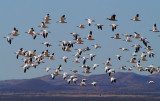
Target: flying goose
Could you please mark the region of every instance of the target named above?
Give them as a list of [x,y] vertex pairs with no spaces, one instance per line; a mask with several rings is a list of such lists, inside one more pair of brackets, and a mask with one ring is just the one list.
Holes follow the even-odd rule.
[[95,22],[95,20],[89,19],[84,19],[88,21],[88,25],[91,26],[91,23],[94,22]]
[[102,30],[103,25],[99,24],[94,24],[96,25],[98,29]]
[[5,37],[2,38],[6,38],[8,43],[11,44],[11,41],[14,39],[8,36]]
[[16,36],[20,35],[18,34],[18,30],[14,27],[13,31],[12,32],[12,33],[7,34],[9,35]]
[[62,14],[61,19],[60,21],[57,21],[57,23],[68,23],[64,20],[66,19],[64,14],[63,16]]
[[98,64],[93,64],[93,70],[96,70],[94,69],[100,65]]
[[78,26],[76,26],[82,29],[85,28],[84,24],[81,24]]
[[93,86],[97,86],[97,82],[93,82],[91,83]]
[[44,21],[43,22],[42,20],[41,25],[37,26],[43,28],[48,28],[48,25],[47,27]]
[[140,20],[139,19],[139,14],[136,14],[136,15],[133,20],[132,18],[131,20],[136,21],[142,21]]
[[95,49],[100,48],[102,47],[97,44],[94,45],[90,45],[93,46]]
[[51,73],[51,78],[54,79],[55,78],[55,74],[53,73]]
[[115,56],[119,59],[117,60],[120,60],[122,56],[118,55]]
[[159,32],[160,32],[159,29],[158,31],[155,23],[153,26],[153,29],[151,30],[148,31]]
[[113,24],[109,25],[112,26],[112,30],[114,33],[114,31],[117,27],[119,25]]
[[43,42],[45,43],[40,43],[48,47],[53,46],[48,42]]
[[116,15],[114,13],[110,18],[106,18],[106,20],[114,21],[118,21],[115,19]]
[[120,38],[119,38],[119,34],[117,32],[117,35],[116,33],[114,37],[110,37],[116,39],[122,39]]
[[111,77],[110,80],[111,83],[116,83],[117,79],[115,77]]

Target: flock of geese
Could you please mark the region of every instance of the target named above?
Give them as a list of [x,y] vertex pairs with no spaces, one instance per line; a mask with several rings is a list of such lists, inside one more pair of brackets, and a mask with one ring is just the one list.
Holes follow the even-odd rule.
[[[134,65],[133,67],[121,66],[119,69],[124,70],[132,71],[133,68],[135,68],[139,70],[140,71],[146,71],[151,73],[156,72],[160,72],[160,67],[155,68],[153,64],[152,64],[145,68],[141,66],[141,61],[147,61],[147,57],[150,58],[154,58],[155,54],[152,50],[153,50],[151,46],[150,47],[149,42],[147,39],[136,32],[133,32],[135,33],[130,35],[128,34],[120,34],[118,33],[110,37],[114,40],[125,41],[126,43],[131,42],[132,42],[132,39],[137,39],[135,40],[141,41],[142,45],[138,44],[135,44],[131,46],[136,50],[132,52],[132,57],[131,59],[127,61]],[[78,63],[82,63],[81,67],[85,70],[81,72],[84,73],[87,74],[92,73],[91,70],[96,70],[99,66],[103,64],[96,64],[96,63],[91,66],[87,65],[87,61],[91,61],[93,62],[96,57],[96,54],[93,54],[92,51],[91,47],[92,47],[98,50],[101,46],[97,44],[92,45],[85,48],[74,49],[74,45],[84,44],[84,41],[87,40],[93,41],[95,40],[93,37],[92,31],[90,31],[87,37],[83,38],[81,38],[79,34],[75,33],[69,33],[75,38],[71,41],[58,41],[62,44],[58,45],[61,47],[61,51],[67,52],[71,52],[71,50],[75,50],[77,51],[75,55],[72,56],[76,58],[71,62],[74,62],[78,67]],[[42,59],[47,59],[53,61],[55,61],[55,53],[53,53],[49,52],[47,48],[51,47],[52,45],[51,43],[47,42],[43,42],[42,45],[46,46],[46,50],[43,51],[39,54],[36,53],[36,50],[25,50],[21,48],[16,52],[13,53],[15,54],[17,59],[21,58],[19,56],[23,57],[23,61],[24,65],[22,67],[25,73],[32,67],[36,68],[41,64],[46,62]],[[52,79],[56,78],[56,76],[61,75],[63,75],[63,79],[69,84],[72,82],[76,84],[77,80],[81,80],[80,84],[77,84],[81,86],[86,86],[88,80],[84,78],[81,79],[76,76],[76,72],[80,72],[75,68],[69,71],[73,72],[73,75],[70,75],[62,69],[62,65],[61,64],[56,68],[54,68],[54,72],[50,74]],[[47,38],[49,33],[51,33],[48,29],[48,24],[52,24],[49,22],[53,19],[50,18],[50,14],[47,14],[39,26],[42,29],[40,33],[35,32],[34,28],[30,28],[28,32],[25,32],[26,34],[31,35],[34,40],[38,35],[44,37],[42,38]],[[108,74],[110,77],[110,82],[115,84],[117,80],[118,79],[111,75],[116,72],[114,68],[112,68],[111,60],[110,56],[105,63],[104,72]],[[17,28],[13,28],[13,32],[8,34],[11,36],[6,36],[7,42],[10,44],[12,44],[13,37],[18,37],[19,33]],[[116,18],[116,14],[113,14],[110,18],[106,18],[106,20],[108,20],[112,22],[118,21]],[[56,23],[62,23],[66,24],[66,16],[62,15],[59,22],[58,20]],[[96,21],[92,19],[85,19],[88,23],[89,28],[94,22]],[[117,29],[118,25],[116,24],[110,24],[111,28],[113,32]],[[104,25],[100,24],[95,24],[98,30],[103,30]],[[139,18],[139,14],[135,14],[137,15],[132,19],[129,20],[136,21],[141,21]],[[153,28],[153,29],[148,31],[156,32],[160,32],[159,31],[154,23]],[[64,56],[60,58],[64,60],[64,63],[67,63],[69,61],[67,56]],[[123,56],[117,54],[116,53],[115,57],[116,57],[119,62]],[[86,28],[84,24],[80,24],[79,26],[75,26],[77,27],[81,29],[82,29]],[[45,69],[47,73],[53,69],[51,67],[46,67]],[[118,47],[123,51],[128,51],[130,50],[124,47]],[[141,51],[139,50],[141,49],[145,50],[142,52],[140,57],[136,54]],[[83,55],[85,51],[89,51],[91,53],[84,56]],[[95,86],[98,84],[95,80],[91,84],[91,85]],[[154,81],[149,81],[147,82],[154,85]],[[121,37],[123,37],[126,39],[122,40],[120,39],[124,39]]]

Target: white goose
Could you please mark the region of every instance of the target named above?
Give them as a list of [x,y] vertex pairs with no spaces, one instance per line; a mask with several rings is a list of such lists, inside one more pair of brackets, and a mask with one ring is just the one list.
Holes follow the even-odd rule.
[[67,62],[68,57],[67,56],[63,56],[62,59],[63,59],[66,64]]
[[112,26],[112,30],[114,33],[114,31],[117,27],[119,25],[113,24],[109,25]]
[[81,86],[86,86],[86,83],[85,82],[81,82],[80,85]]
[[103,25],[99,24],[94,24],[96,25],[98,29],[102,30]]
[[13,33],[9,33],[9,35],[16,36],[20,35],[18,34],[18,30],[14,27],[13,31],[11,32]]
[[47,67],[45,68],[46,72],[47,72],[51,70],[51,67]]
[[151,84],[155,84],[155,82],[154,81],[150,81],[147,83]]
[[53,73],[51,73],[51,78],[54,79],[55,78],[55,74]]
[[97,44],[93,45],[90,46],[92,46],[96,49],[100,48],[102,47]]
[[48,42],[43,42],[45,43],[40,43],[48,47],[53,46]]
[[153,29],[149,31],[157,32],[160,32],[158,29],[157,31],[157,27],[155,23],[153,26]]
[[111,83],[116,83],[117,79],[113,77],[111,77],[110,80]]
[[63,79],[65,80],[67,77],[68,75],[65,71],[63,74]]
[[95,20],[89,19],[84,19],[88,21],[88,25],[91,26],[91,23],[94,22],[95,22]]
[[95,70],[95,68],[96,68],[100,65],[98,64],[93,64],[93,70]]
[[120,60],[122,56],[118,55],[115,56],[119,59],[117,60]]
[[91,83],[93,86],[97,86],[97,82],[93,82]]
[[8,36],[5,37],[2,38],[6,38],[8,43],[11,44],[11,41],[14,39]]
[[136,32],[134,32],[134,34],[133,38],[138,39],[140,38],[140,34],[139,34]]

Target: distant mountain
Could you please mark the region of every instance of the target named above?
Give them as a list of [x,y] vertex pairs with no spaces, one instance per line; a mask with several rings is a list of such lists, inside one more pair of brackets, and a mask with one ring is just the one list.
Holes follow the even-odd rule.
[[[155,74],[147,76],[135,74],[136,73],[126,72],[118,72],[116,73],[111,75],[112,78],[112,76],[116,78],[117,78],[117,82],[112,84],[110,82],[110,78],[111,77],[106,74],[95,75],[85,76],[77,74],[76,74],[79,79],[79,80],[75,85],[72,81],[69,85],[66,80],[63,80],[62,75],[58,76],[53,80],[50,76],[50,75],[45,76],[32,79],[18,80],[14,80],[0,81],[0,93],[8,93],[13,92],[22,93],[20,92],[27,93],[27,92],[42,93],[47,92],[53,94],[62,94],[60,93],[67,94],[71,93],[74,94],[83,94],[87,93],[94,94],[98,93],[111,94],[155,94],[159,94],[160,92],[160,76],[159,74]],[[86,84],[88,84],[84,87],[82,87],[79,85],[81,81],[81,79],[85,79],[83,78],[87,79]],[[95,81],[97,82],[97,86],[95,87],[91,85],[91,81],[92,82]],[[153,81],[155,81],[155,84],[148,84],[147,82],[152,80]]]

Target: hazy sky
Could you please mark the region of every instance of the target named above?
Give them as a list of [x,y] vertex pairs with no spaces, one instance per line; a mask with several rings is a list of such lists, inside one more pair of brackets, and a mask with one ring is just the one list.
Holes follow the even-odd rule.
[[[95,71],[91,70],[92,74],[105,74],[104,69],[105,65],[101,63],[104,63],[111,56],[111,60],[112,68],[116,69],[116,71],[123,71],[117,68],[125,65],[130,67],[135,64],[127,63],[126,61],[133,57],[130,55],[134,50],[130,45],[137,44],[141,44],[145,48],[143,44],[139,40],[133,39],[133,43],[127,43],[121,40],[116,40],[109,38],[119,32],[121,39],[126,39],[120,34],[132,34],[136,32],[141,34],[141,36],[145,37],[150,41],[149,45],[151,45],[156,55],[155,58],[150,59],[146,62],[142,62],[142,66],[145,67],[153,63],[155,67],[159,66],[160,46],[158,43],[160,42],[160,37],[158,37],[159,33],[154,33],[149,31],[152,27],[155,22],[160,31],[160,17],[159,8],[160,0],[96,0],[3,0],[0,4],[0,40],[0,45],[1,49],[0,54],[0,80],[33,78],[49,74],[55,71],[53,69],[54,68],[57,68],[59,64],[62,64],[62,67],[66,72],[71,73],[70,70],[75,69],[79,70],[79,74],[80,73],[85,70],[79,67],[83,63],[76,64],[72,62],[75,57],[71,56],[76,53],[75,48],[84,48],[89,46],[92,50],[81,55],[86,57],[88,53],[93,53],[97,55],[92,63],[88,60],[86,64],[90,66],[94,63],[98,63],[100,65]],[[19,50],[20,48],[24,48],[24,50],[37,50],[37,54],[39,54],[43,51],[47,49],[52,53],[53,51],[55,54],[55,60],[51,61],[52,60],[44,59],[45,63],[39,65],[36,69],[32,68],[25,73],[23,73],[23,68],[21,67],[23,63],[21,59],[25,57],[20,56],[18,60],[16,58],[15,52]],[[78,33],[82,38],[88,36],[89,31],[93,31],[93,36],[96,40],[92,41],[84,40],[84,45],[75,45],[71,52],[63,52],[58,45],[63,40],[69,41],[70,40],[72,41],[73,37],[68,33],[74,32]],[[40,32],[41,28],[37,27],[43,21],[42,18],[44,18],[47,13],[49,13],[51,17],[51,24],[48,25],[51,32],[48,37],[49,38],[44,39],[39,35],[34,41],[31,36],[23,32],[28,31],[32,26],[35,30],[35,32]],[[14,38],[12,45],[9,45],[3,37],[8,35],[12,31],[15,26],[19,31],[19,36]],[[64,13],[66,17],[67,24],[56,23]],[[107,17],[109,17],[113,14],[117,14],[116,15],[117,22],[112,22],[104,19]],[[136,22],[129,20],[134,17],[137,13],[140,15],[141,22]],[[50,42],[53,46],[47,48],[39,43],[45,42],[46,41]],[[93,25],[98,23],[103,24],[104,26],[102,31],[99,30]],[[119,25],[115,31],[116,32],[112,32],[110,24],[114,23]],[[86,18],[90,18],[96,21],[89,27],[87,23]],[[70,58],[67,64],[60,58],[65,55]],[[96,50],[90,46],[94,44],[98,44],[103,47]],[[122,52],[119,48],[121,47],[129,48],[131,50],[128,52]],[[83,23],[87,27],[84,29],[80,29],[75,27]],[[123,56],[121,61],[118,61],[114,55],[119,54]],[[134,68],[132,72],[143,74],[150,74],[145,72],[140,72]],[[49,73],[45,72],[45,67],[49,67],[53,68]],[[139,56],[143,52],[144,48],[139,52]]]

